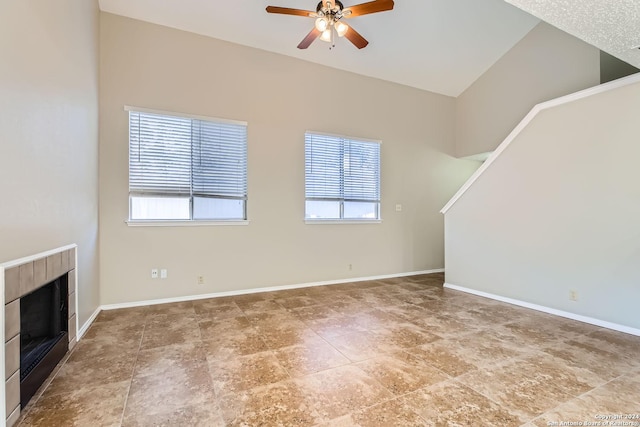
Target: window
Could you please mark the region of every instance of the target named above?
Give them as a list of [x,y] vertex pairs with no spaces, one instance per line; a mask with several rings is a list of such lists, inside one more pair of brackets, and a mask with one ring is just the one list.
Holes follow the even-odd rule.
[[306,195],[305,218],[309,220],[378,220],[380,216],[380,143],[350,139],[350,138],[306,132],[305,137],[305,189]]
[[246,174],[247,159],[246,148],[247,142],[246,123],[194,118],[153,112],[129,110],[129,180],[130,220],[246,220],[247,183]]

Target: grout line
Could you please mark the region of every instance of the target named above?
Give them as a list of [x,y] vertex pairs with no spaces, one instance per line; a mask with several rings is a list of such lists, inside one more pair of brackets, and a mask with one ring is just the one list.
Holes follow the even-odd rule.
[[[466,388],[471,390],[485,398],[500,408],[506,411],[517,418],[522,422],[523,418],[518,413],[514,413],[514,409],[508,406],[497,401],[493,398],[478,390],[473,387],[458,380],[458,376],[452,379],[459,385]],[[524,417],[524,422],[526,424],[532,420]]]
[[[265,339],[265,334],[257,327],[262,323],[258,320],[249,321],[249,315],[233,300],[232,305],[239,310],[241,314],[234,317],[244,317],[249,323],[248,327],[237,332],[252,331],[264,343],[266,348],[263,352],[267,352],[276,359],[277,363],[287,374],[289,378],[272,383],[258,386],[260,388],[268,387],[286,381],[296,381],[312,375],[343,367],[355,367],[368,378],[390,393],[391,397],[382,400],[374,404],[343,415],[355,414],[385,403],[396,400],[405,403],[404,398],[408,395],[424,389],[428,389],[446,382],[452,382],[473,391],[504,410],[520,419],[527,420],[529,416],[523,417],[519,415],[522,411],[499,403],[490,397],[472,387],[460,381],[461,377],[474,371],[479,372],[490,367],[498,370],[503,366],[515,364],[534,357],[543,356],[556,357],[543,351],[545,344],[536,344],[524,339],[524,344],[501,339],[496,336],[491,335],[492,339],[499,341],[508,349],[525,348],[527,352],[520,352],[492,364],[491,359],[484,357],[482,361],[489,360],[489,364],[481,366],[473,364],[474,368],[457,376],[453,376],[430,363],[428,358],[420,358],[421,363],[431,367],[444,375],[445,380],[398,395],[389,389],[376,378],[365,371],[357,365],[364,362],[383,357],[392,357],[393,351],[384,350],[362,360],[352,360],[332,344],[331,339],[319,334],[311,323],[321,319],[330,319],[337,316],[322,317],[307,320],[303,320],[295,309],[307,307],[323,307],[331,309],[329,300],[320,299],[316,302],[314,296],[310,296],[316,303],[310,306],[304,306],[288,309],[276,301],[276,298],[268,298],[263,301],[272,301],[280,308],[272,310],[261,310],[252,314],[253,315],[273,312],[278,313],[282,312],[287,313],[304,325],[306,330],[310,331],[347,360],[348,362],[326,368],[294,377],[278,358],[276,354],[279,350],[291,347],[304,347],[304,341],[296,341],[294,344],[276,349],[270,347]],[[457,340],[461,337],[467,336],[478,331],[464,331],[459,334],[442,336],[431,332],[430,328],[407,319],[395,313],[382,310],[363,298],[352,298],[361,304],[363,309],[362,313],[369,313],[368,306],[373,310],[379,310],[399,322],[415,325],[421,331],[426,331],[441,338],[425,345],[450,340]],[[144,320],[142,331],[135,360],[133,366],[128,389],[124,400],[124,404],[119,425],[123,424],[133,379],[139,362],[139,357],[145,337],[147,325],[152,316],[147,316]],[[638,366],[632,366],[624,370],[625,374],[620,375],[575,397],[567,396],[571,399],[561,403],[556,408],[566,403],[587,395],[608,384],[623,377],[629,373],[638,371]],[[458,312],[471,310],[468,306],[457,305],[454,298],[442,299],[438,297],[437,301],[449,306]],[[215,390],[211,373],[211,365],[207,359],[207,371],[211,379],[214,398],[221,415],[222,411],[219,397]],[[358,333],[377,334],[378,329],[367,326],[361,331],[355,330],[337,335],[336,338],[352,333]],[[597,331],[571,333],[569,337],[559,337],[561,342],[581,336],[589,336]],[[200,327],[200,323],[204,318],[196,312],[195,317],[201,344],[205,341],[203,331]],[[489,326],[489,322],[480,330],[489,332],[497,325],[507,324],[511,322],[519,323],[518,319],[506,319],[504,323],[498,323]],[[332,293],[335,301],[340,301],[344,294],[342,289]],[[411,350],[420,346],[414,346],[407,348],[398,348],[397,350],[411,355]],[[399,295],[399,300],[403,301],[400,305],[406,304],[422,308],[418,305],[403,299],[403,295]],[[231,318],[211,319],[214,323],[223,324]],[[353,317],[353,313],[337,312],[338,317]],[[382,287],[376,287],[391,291],[396,284],[386,284]],[[60,366],[64,365],[79,345],[75,346]],[[439,313],[424,309],[425,316],[434,316]],[[550,409],[544,413],[528,420],[531,421],[539,418],[554,409]],[[410,404],[411,409],[420,419],[425,420],[414,409]],[[41,398],[42,393],[33,401],[34,405]],[[568,366],[572,366],[569,361],[559,358],[565,362]],[[409,295],[412,295],[415,290],[410,290]],[[59,368],[53,376],[54,377],[58,374]],[[543,332],[554,332],[546,329]],[[229,392],[223,391],[221,396]],[[395,303],[388,305],[395,307]],[[248,306],[245,310],[252,310]],[[385,325],[380,329],[386,329]],[[21,426],[21,421],[17,424]]]
[[628,372],[622,374],[581,394],[573,397],[548,410],[527,422],[531,422],[536,420],[563,406],[563,405],[571,403],[579,399],[592,393],[598,389],[605,386],[610,383],[626,376]]
[[135,360],[132,368],[131,377],[129,381],[129,386],[126,393],[123,405],[123,407],[119,425],[122,426],[123,422],[131,389],[133,380],[135,374],[140,353],[144,336],[146,329],[146,324],[149,318],[145,317],[145,320],[137,351]]

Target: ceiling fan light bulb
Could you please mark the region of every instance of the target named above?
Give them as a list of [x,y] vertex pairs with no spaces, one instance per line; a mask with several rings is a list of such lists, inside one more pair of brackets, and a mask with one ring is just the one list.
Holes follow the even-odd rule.
[[333,29],[329,28],[325,30],[321,33],[320,40],[327,42],[331,42],[332,40],[332,30]]
[[349,28],[350,27],[346,24],[340,21],[337,21],[334,25],[334,26],[339,37],[343,37],[347,32]]
[[321,17],[317,19],[316,18],[315,25],[316,29],[321,32],[323,32],[327,29],[329,25],[327,20],[325,17]]

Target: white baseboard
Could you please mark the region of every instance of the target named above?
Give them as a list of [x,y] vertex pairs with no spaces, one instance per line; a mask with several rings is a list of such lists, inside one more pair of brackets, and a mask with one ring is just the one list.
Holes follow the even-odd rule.
[[78,329],[76,339],[78,341],[80,341],[81,337],[83,336],[94,321],[99,314],[102,309],[101,307],[98,307],[85,323]]
[[373,280],[378,280],[401,277],[406,277],[415,275],[439,273],[444,272],[443,268],[439,269],[427,270],[376,276],[342,279],[329,281],[313,282],[298,284],[269,287],[256,288],[234,291],[228,291],[204,294],[149,300],[101,305],[100,310],[108,310],[137,307],[151,305],[189,301],[230,296],[234,296],[257,293],[296,289],[319,286],[331,285]]
[[640,336],[640,329],[638,329],[610,322],[552,308],[531,303],[506,297],[455,285],[448,283],[444,283],[445,288],[459,291],[487,298],[530,309],[558,316],[618,331],[637,336]]

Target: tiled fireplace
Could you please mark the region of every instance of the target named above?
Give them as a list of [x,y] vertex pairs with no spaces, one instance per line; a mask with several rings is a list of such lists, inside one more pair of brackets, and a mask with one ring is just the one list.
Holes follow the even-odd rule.
[[4,331],[5,393],[5,413],[7,427],[13,426],[19,417],[22,405],[46,378],[61,356],[75,346],[77,329],[76,314],[76,245],[70,245],[65,247],[0,265],[0,282],[3,286]]

